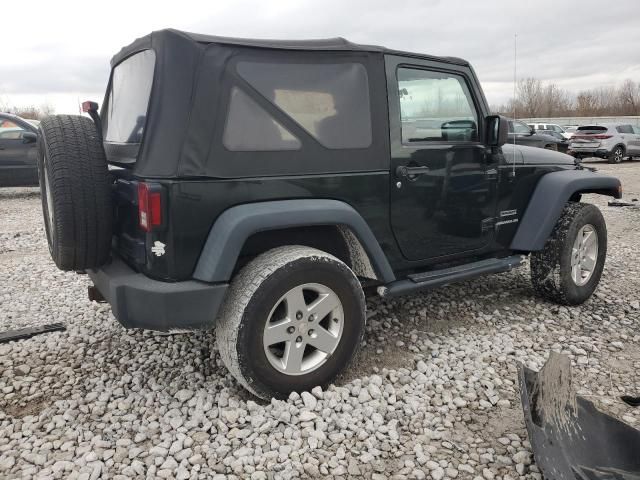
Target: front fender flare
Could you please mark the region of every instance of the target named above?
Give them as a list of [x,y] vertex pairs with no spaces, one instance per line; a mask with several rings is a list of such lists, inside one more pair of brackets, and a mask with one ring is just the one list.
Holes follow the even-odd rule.
[[364,248],[380,280],[386,283],[395,280],[395,276],[387,259],[378,242],[364,219],[353,207],[341,201],[326,199],[298,199],[294,200],[271,201],[239,205],[225,210],[217,219],[211,229],[196,266],[193,278],[205,282],[226,282],[230,280],[238,258],[245,241],[253,234],[263,231],[303,226],[324,225],[339,225],[349,227],[357,237]]
[[592,172],[587,170],[563,170],[545,174],[538,182],[510,246],[511,250],[518,251],[538,251],[543,249],[546,241],[551,233],[565,206],[575,193],[594,193],[621,198],[620,180],[615,177]]

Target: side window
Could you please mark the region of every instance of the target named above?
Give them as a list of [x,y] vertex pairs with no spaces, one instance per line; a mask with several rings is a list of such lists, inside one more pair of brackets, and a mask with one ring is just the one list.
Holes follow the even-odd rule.
[[237,65],[237,73],[274,105],[288,115],[322,145],[331,149],[365,148],[371,146],[372,136],[369,91],[367,72],[363,64],[357,63],[267,63],[240,61]]
[[633,130],[631,125],[620,125],[616,127],[616,130],[620,133],[633,133]]
[[22,139],[22,134],[26,131],[23,128],[8,120],[0,126],[0,140],[13,140]]
[[452,73],[443,73],[411,68],[398,68],[397,75],[400,99],[401,124],[402,128],[402,143],[438,141],[478,141],[477,113],[469,90],[463,77]]
[[235,86],[231,92],[229,108],[223,136],[223,144],[229,151],[263,151],[296,150],[300,148],[301,144],[299,140],[274,119],[260,106],[245,93]]
[[522,122],[516,121],[511,123],[513,123],[513,129],[514,133],[519,134],[529,134],[530,132],[530,127]]

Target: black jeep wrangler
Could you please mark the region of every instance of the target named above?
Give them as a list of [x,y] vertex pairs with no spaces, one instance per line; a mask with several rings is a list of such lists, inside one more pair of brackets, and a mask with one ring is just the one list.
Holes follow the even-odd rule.
[[328,383],[348,364],[362,339],[365,321],[365,292],[386,297],[432,288],[486,274],[506,271],[522,263],[530,253],[534,289],[545,298],[571,305],[587,301],[599,282],[606,256],[607,237],[604,219],[597,207],[579,202],[584,192],[621,197],[620,181],[579,167],[571,156],[529,147],[506,145],[508,120],[491,114],[473,69],[465,60],[395,51],[375,46],[357,45],[341,39],[302,41],[242,40],[163,30],[138,39],[115,55],[105,98],[98,116],[96,104],[86,103],[90,116],[52,116],[42,121],[39,145],[39,170],[47,238],[53,259],[60,269],[87,272],[95,286],[90,288],[91,299],[110,302],[116,319],[125,327],[164,330],[215,329],[221,358],[241,384],[260,397],[278,397]]

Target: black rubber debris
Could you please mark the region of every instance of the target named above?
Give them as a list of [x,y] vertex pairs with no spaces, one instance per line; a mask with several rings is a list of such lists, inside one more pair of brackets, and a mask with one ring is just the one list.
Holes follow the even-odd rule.
[[518,370],[525,421],[536,463],[546,480],[640,480],[640,431],[596,409],[592,402],[574,394],[571,382],[570,359],[566,356],[552,352],[545,366],[537,373],[520,364]]
[[66,331],[66,326],[61,323],[54,323],[52,324],[45,325],[1,332],[0,333],[0,343],[4,343],[12,341],[27,339],[40,334],[58,331]]
[[640,406],[640,397],[636,396],[632,396],[624,395],[625,396],[621,396],[621,400],[623,401],[630,406],[635,407],[636,407]]
[[619,200],[613,200],[608,202],[608,205],[614,207],[633,207],[640,208],[640,203],[639,203],[634,199],[633,203]]

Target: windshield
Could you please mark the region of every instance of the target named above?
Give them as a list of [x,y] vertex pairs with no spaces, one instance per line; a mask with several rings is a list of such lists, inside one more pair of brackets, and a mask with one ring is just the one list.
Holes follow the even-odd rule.
[[137,144],[141,142],[143,134],[151,89],[155,64],[155,54],[153,50],[145,50],[126,59],[114,68],[109,95],[105,138],[106,142]]

